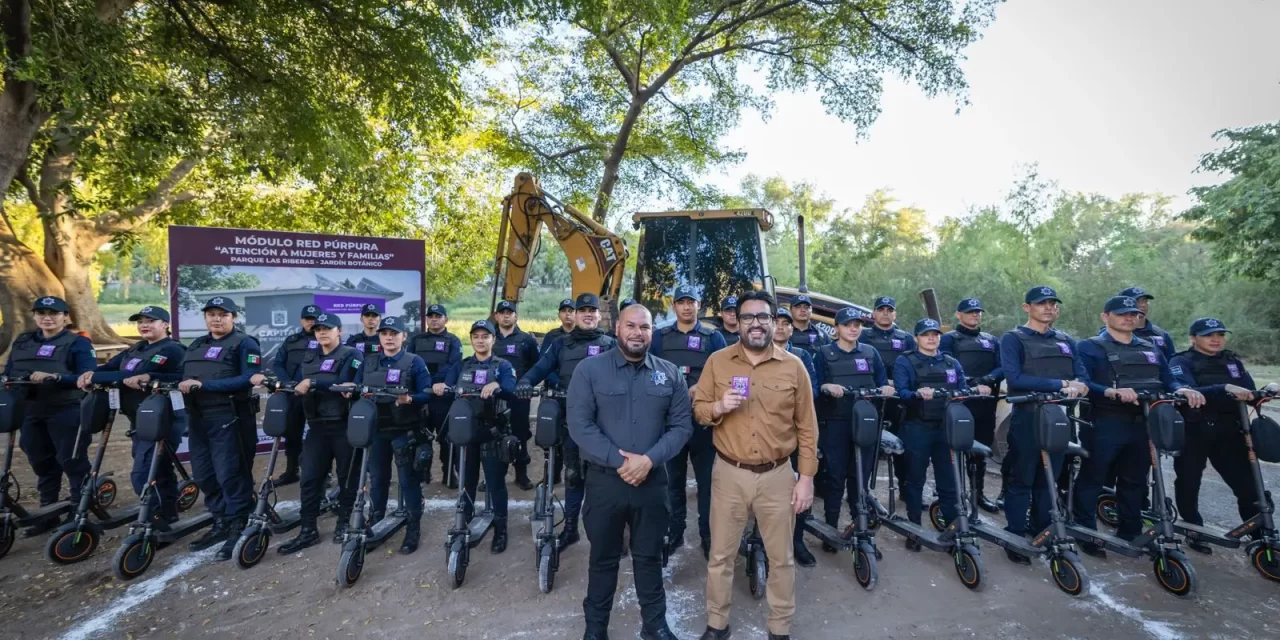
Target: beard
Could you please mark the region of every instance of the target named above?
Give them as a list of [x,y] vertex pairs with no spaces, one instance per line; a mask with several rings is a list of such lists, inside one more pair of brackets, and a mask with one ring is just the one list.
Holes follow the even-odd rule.
[[625,355],[634,358],[640,358],[644,356],[648,350],[649,344],[641,342],[634,346],[630,341],[623,340],[619,345]]
[[756,351],[762,351],[772,344],[771,331],[765,330],[757,335],[752,331],[748,331],[741,339],[744,344],[750,349]]

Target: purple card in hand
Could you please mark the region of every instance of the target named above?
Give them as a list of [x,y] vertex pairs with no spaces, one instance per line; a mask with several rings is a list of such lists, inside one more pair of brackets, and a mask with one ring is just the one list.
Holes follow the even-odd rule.
[[745,376],[733,376],[731,383],[731,388],[745,397],[749,395],[749,378]]

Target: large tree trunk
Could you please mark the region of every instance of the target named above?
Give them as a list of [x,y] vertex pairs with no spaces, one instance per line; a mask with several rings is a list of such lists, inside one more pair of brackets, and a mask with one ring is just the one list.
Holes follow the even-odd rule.
[[14,338],[21,333],[35,329],[31,309],[38,296],[49,295],[62,296],[64,292],[61,284],[36,253],[13,237],[6,226],[0,233],[0,313],[3,317],[0,321],[0,358],[6,354]]
[[602,225],[606,224],[606,218],[612,194],[619,177],[620,165],[624,157],[631,133],[651,94],[642,94],[634,97],[608,155],[605,160],[603,173],[592,214],[593,218]]

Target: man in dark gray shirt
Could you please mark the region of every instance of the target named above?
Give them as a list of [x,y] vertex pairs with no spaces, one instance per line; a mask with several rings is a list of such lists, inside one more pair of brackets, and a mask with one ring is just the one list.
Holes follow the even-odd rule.
[[583,605],[586,628],[584,640],[605,640],[616,586],[624,529],[629,527],[636,590],[642,613],[642,640],[676,640],[665,620],[666,606],[661,567],[661,550],[668,523],[666,462],[682,449],[692,435],[691,404],[683,376],[676,365],[648,353],[653,331],[651,313],[642,305],[631,305],[621,312],[618,324],[618,347],[583,361],[578,367],[568,389],[567,422],[570,435],[580,448],[582,459],[587,463],[584,523],[591,544],[588,589]]

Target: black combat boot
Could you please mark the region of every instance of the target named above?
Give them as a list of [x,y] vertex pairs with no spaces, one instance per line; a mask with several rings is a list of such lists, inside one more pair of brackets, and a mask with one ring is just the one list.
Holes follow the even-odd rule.
[[320,540],[320,535],[318,529],[313,525],[308,526],[303,526],[296,537],[277,548],[278,553],[282,555],[288,555],[297,553],[307,548],[318,544]]
[[405,535],[401,546],[399,552],[406,555],[414,553],[417,549],[419,545],[421,521],[421,513],[410,513],[407,520],[405,530]]
[[507,521],[505,518],[495,518],[493,522],[494,534],[491,544],[491,552],[495,554],[503,553],[506,550],[508,542]]
[[225,541],[228,534],[228,523],[226,519],[216,519],[211,527],[200,537],[192,541],[189,545],[189,550],[193,552],[203,551]]
[[563,529],[557,537],[557,544],[560,551],[564,550],[569,546],[579,541],[580,537],[578,530],[578,516],[566,516]]
[[526,491],[532,490],[535,486],[528,474],[528,467],[527,463],[517,463],[515,466],[515,483],[521,490]]
[[234,548],[246,524],[246,518],[242,517],[232,518],[228,528],[227,537],[216,554],[215,559],[218,561],[230,560],[234,553]]

